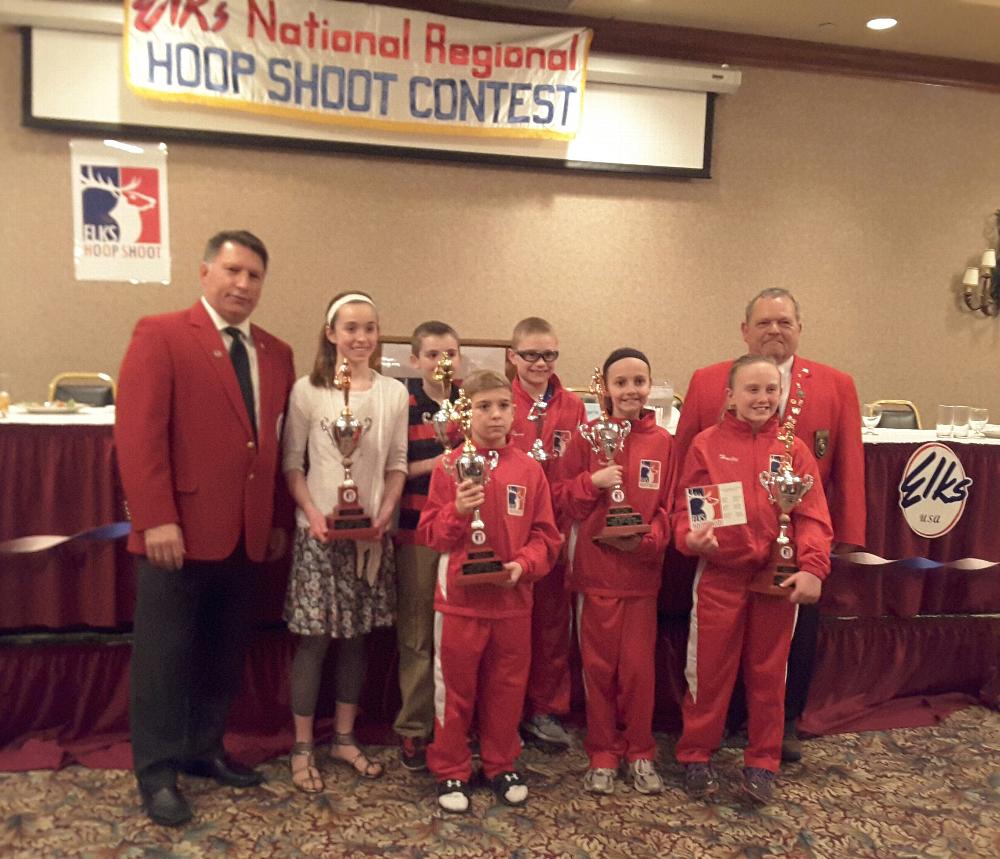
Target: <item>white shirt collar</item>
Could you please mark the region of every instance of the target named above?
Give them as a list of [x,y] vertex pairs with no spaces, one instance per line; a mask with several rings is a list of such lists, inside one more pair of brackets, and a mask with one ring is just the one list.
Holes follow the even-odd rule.
[[209,303],[203,294],[200,300],[210,317],[217,330],[221,332],[228,327],[236,327],[241,333],[245,341],[252,342],[249,318],[235,325],[223,319],[213,307]]

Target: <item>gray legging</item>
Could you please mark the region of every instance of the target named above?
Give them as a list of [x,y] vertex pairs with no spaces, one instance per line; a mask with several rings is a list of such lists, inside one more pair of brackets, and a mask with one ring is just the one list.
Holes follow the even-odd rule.
[[[292,712],[298,716],[314,716],[316,708],[324,661],[331,640],[329,636],[301,636],[293,659],[291,678]],[[337,639],[335,686],[336,702],[348,704],[358,704],[366,666],[365,636],[360,637]]]

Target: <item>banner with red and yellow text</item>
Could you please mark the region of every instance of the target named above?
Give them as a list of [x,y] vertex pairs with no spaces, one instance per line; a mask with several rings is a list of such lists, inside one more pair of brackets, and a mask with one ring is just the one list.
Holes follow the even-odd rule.
[[142,96],[328,122],[401,131],[569,139],[575,135],[580,121],[591,31],[583,28],[563,30],[460,19],[382,6],[326,0],[125,0],[125,74],[129,88]]

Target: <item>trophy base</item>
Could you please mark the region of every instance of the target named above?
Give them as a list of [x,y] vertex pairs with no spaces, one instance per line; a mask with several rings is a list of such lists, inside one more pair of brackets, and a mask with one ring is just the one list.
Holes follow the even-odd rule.
[[787,599],[791,592],[788,588],[780,587],[797,569],[784,567],[777,568],[770,566],[755,575],[749,586],[750,591],[759,594]]
[[363,508],[337,507],[332,513],[327,515],[326,519],[329,540],[375,540],[379,531],[372,526],[371,518],[365,514]]
[[629,506],[623,505],[609,508],[605,521],[605,526],[598,534],[593,537],[594,542],[627,537],[651,532],[651,526],[643,522],[641,515],[637,513]]
[[508,582],[510,574],[503,568],[503,563],[490,547],[480,547],[468,551],[466,561],[462,564],[460,573],[453,584],[460,586],[487,584],[496,584]]

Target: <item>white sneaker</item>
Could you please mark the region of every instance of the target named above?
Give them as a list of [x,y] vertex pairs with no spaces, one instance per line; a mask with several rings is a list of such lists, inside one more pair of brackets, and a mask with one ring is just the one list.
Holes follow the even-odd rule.
[[546,743],[567,748],[571,746],[572,741],[570,736],[557,718],[550,714],[536,714],[522,724],[522,731]]
[[467,783],[458,779],[446,779],[438,783],[438,804],[444,810],[451,813],[464,813],[468,811],[470,806],[470,797]]
[[627,779],[637,791],[643,794],[650,794],[663,792],[664,784],[652,761],[647,759],[637,759],[629,764]]
[[614,791],[614,787],[616,776],[616,770],[608,768],[594,768],[588,770],[584,779],[584,788],[587,792],[602,794],[612,794]]

